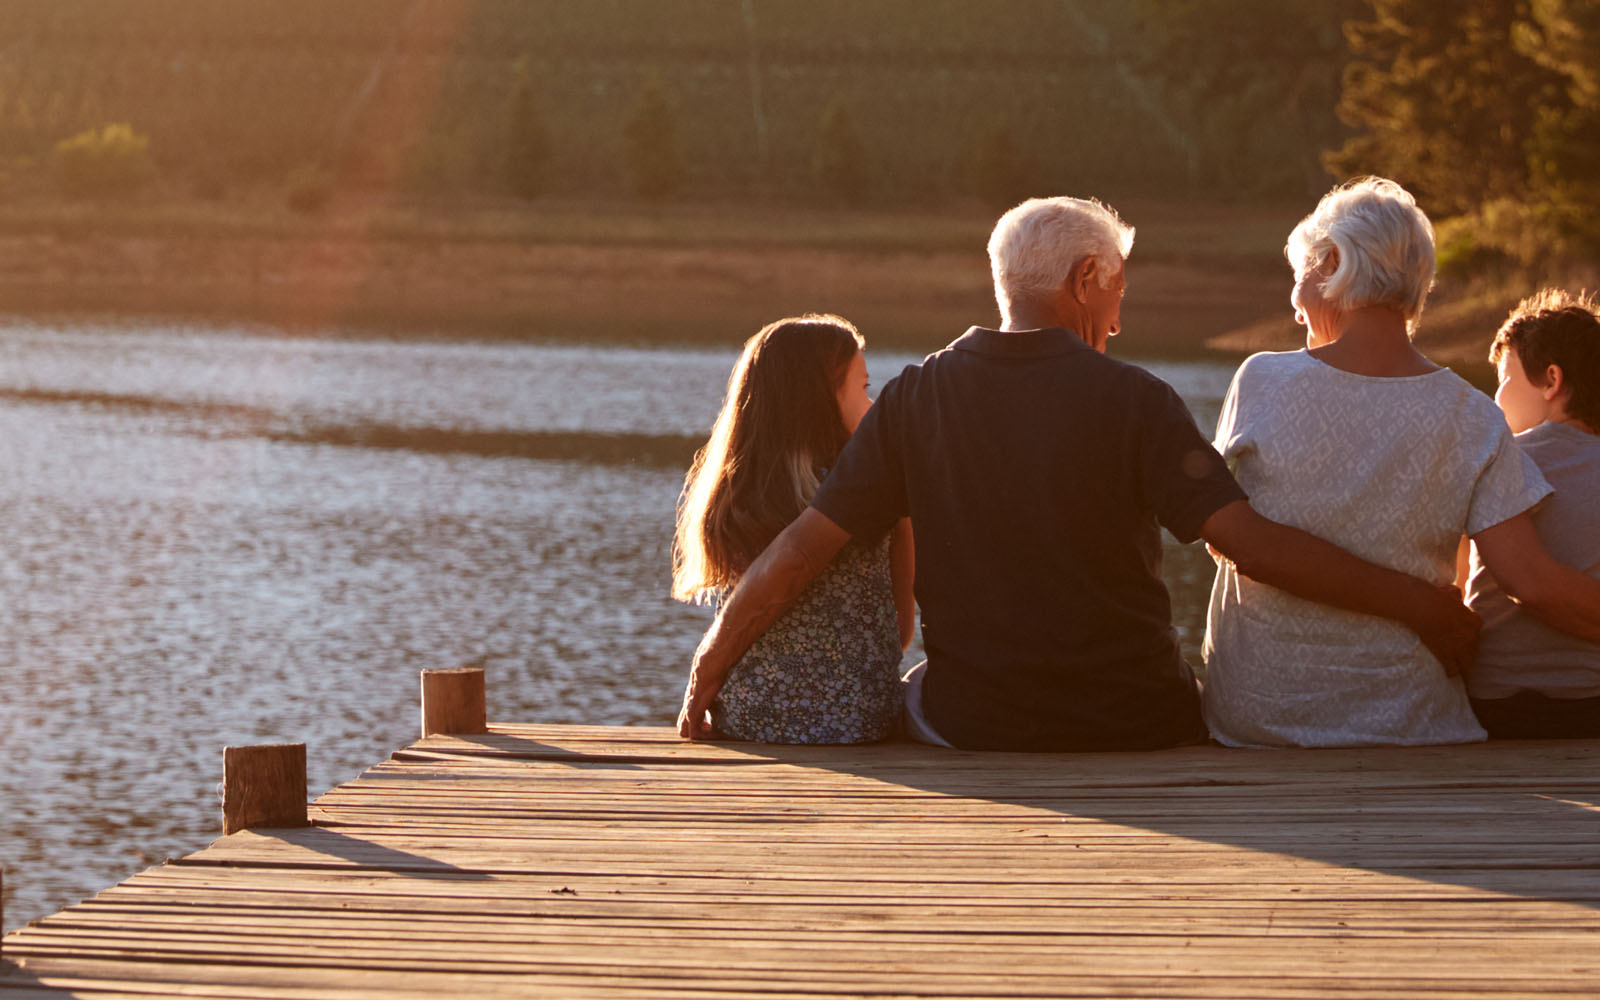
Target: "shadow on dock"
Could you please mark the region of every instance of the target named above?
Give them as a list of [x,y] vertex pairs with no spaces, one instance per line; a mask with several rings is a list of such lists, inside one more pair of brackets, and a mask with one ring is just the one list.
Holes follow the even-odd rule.
[[[1600,882],[1586,877],[1600,862],[1600,743],[1498,743],[1443,747],[1261,751],[1198,747],[1152,752],[1055,754],[975,753],[898,743],[859,747],[813,747],[611,739],[588,753],[583,741],[551,741],[502,731],[478,736],[450,736],[447,745],[418,745],[395,753],[395,761],[447,763],[477,756],[544,761],[593,768],[642,768],[657,773],[702,765],[790,766],[846,776],[855,801],[870,803],[877,790],[884,820],[902,820],[922,803],[940,807],[959,801],[998,803],[1034,814],[1048,811],[1064,823],[1060,838],[1071,839],[1077,824],[1104,824],[1200,844],[1220,845],[1432,883],[1600,909]],[[788,819],[806,802],[791,798]],[[856,818],[866,821],[876,815],[866,807]],[[364,780],[383,779],[376,770]]]
[[[379,844],[340,832],[326,823],[295,829],[253,829],[244,834],[233,835],[272,841],[336,860],[324,867],[346,869],[352,866],[390,873],[451,873],[451,877],[464,880],[486,880],[491,877],[485,873],[463,869],[444,861]],[[231,862],[207,857],[203,853],[169,860],[170,866],[233,867]],[[252,861],[249,867],[270,868],[274,867],[317,868],[315,862],[301,858],[291,863],[276,864],[271,861]]]
[[[882,760],[822,754],[806,748],[722,744],[754,761],[797,764],[895,785],[941,799],[973,799],[1056,813],[1065,821],[1092,820],[1209,844],[1224,845],[1434,883],[1600,908],[1600,883],[1587,877],[1600,863],[1600,744],[1528,743],[1425,748],[1260,751],[1205,747],[1151,752],[1044,755],[972,753],[917,746],[885,750]],[[1038,775],[1051,769],[1070,770],[1070,778]]]

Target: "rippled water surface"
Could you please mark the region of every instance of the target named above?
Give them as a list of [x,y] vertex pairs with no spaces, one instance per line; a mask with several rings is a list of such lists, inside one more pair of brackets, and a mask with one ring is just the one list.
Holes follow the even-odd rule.
[[[474,662],[488,666],[491,719],[550,722],[668,723],[675,712],[687,663],[709,614],[667,598],[667,551],[684,450],[710,426],[734,351],[289,338],[249,330],[0,326],[0,749],[0,861],[5,867],[4,928],[56,910],[165,858],[191,852],[217,836],[221,749],[225,744],[306,741],[312,794],[349,779],[416,735],[418,670]],[[1171,547],[1167,564],[1187,651],[1196,657],[1210,567],[1201,551]],[[1210,429],[1232,366],[1188,361],[1148,366],[1176,386]],[[875,386],[915,358],[868,353]]]

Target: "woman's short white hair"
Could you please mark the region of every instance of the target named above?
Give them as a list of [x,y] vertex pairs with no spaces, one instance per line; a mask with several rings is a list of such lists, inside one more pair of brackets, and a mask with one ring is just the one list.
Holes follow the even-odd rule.
[[1132,248],[1135,230],[1124,223],[1112,209],[1096,200],[1058,197],[1028,200],[1007,211],[996,224],[989,241],[988,248],[996,294],[1003,308],[1013,300],[1052,294],[1063,283],[1075,262],[1092,255],[1100,266],[1100,285],[1107,288]]
[[1335,307],[1347,311],[1375,305],[1398,309],[1414,332],[1433,282],[1436,267],[1434,232],[1430,222],[1409,192],[1392,180],[1368,176],[1336,187],[1323,197],[1314,211],[1298,224],[1288,238],[1285,252],[1298,278],[1323,265],[1336,249],[1339,265],[1321,284],[1322,295]]

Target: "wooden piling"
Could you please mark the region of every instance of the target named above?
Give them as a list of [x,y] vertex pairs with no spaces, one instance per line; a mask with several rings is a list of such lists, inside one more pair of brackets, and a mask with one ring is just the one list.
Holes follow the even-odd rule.
[[224,747],[223,812],[223,835],[251,828],[290,828],[308,826],[306,802],[306,747],[304,743]]
[[481,667],[421,670],[421,734],[424,738],[436,734],[470,734],[487,732],[485,684],[485,673]]

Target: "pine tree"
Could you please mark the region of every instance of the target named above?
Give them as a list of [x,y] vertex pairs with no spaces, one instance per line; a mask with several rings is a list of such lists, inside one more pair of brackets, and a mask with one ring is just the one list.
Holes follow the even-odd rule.
[[678,143],[676,116],[660,76],[650,75],[642,86],[624,128],[625,162],[631,187],[639,197],[652,201],[663,201],[676,192],[683,180],[684,166]]
[[1516,32],[1517,47],[1521,52],[1558,76],[1562,85],[1556,100],[1540,109],[1528,150],[1529,186],[1541,220],[1557,242],[1573,241],[1588,251],[1600,250],[1600,135],[1600,4],[1589,0],[1536,0]]
[[1594,166],[1600,159],[1600,5],[1593,0],[1463,0],[1445,5],[1422,0],[1371,0],[1373,19],[1346,25],[1353,56],[1339,105],[1340,115],[1360,133],[1325,159],[1331,170],[1344,174],[1375,172],[1389,175],[1414,189],[1431,213],[1460,216],[1466,242],[1530,265],[1600,247],[1600,181]]
[[1448,214],[1474,211],[1487,197],[1521,199],[1527,194],[1528,153],[1540,107],[1548,105],[1559,89],[1558,75],[1521,52],[1513,42],[1514,31],[1528,14],[1528,0],[1461,0],[1445,4],[1427,0],[1371,0],[1375,19],[1346,25],[1352,53],[1338,107],[1341,118],[1360,132],[1324,160],[1335,174],[1381,173],[1413,188],[1432,210]]

